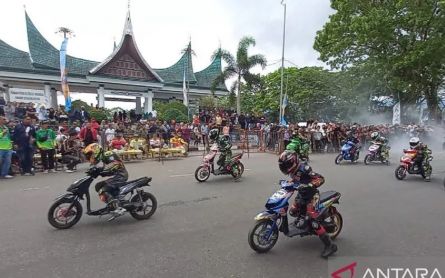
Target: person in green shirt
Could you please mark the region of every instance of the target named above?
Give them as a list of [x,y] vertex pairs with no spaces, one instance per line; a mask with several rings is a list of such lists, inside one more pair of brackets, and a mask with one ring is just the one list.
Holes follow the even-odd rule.
[[0,173],[0,178],[7,178],[5,179],[13,178],[13,176],[9,175],[9,170],[11,165],[12,149],[12,143],[10,135],[9,129],[6,125],[6,120],[4,117],[0,117],[0,166],[1,164]]
[[52,172],[56,172],[54,168],[55,155],[56,139],[56,135],[53,130],[48,128],[49,124],[49,121],[44,121],[41,128],[36,133],[36,140],[37,146],[40,151],[43,169],[45,173]]

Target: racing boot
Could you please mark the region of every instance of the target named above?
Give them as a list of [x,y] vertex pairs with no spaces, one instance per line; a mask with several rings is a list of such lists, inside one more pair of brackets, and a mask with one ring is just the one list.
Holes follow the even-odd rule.
[[337,245],[332,243],[327,233],[325,233],[319,236],[319,237],[321,241],[322,241],[324,245],[324,249],[321,254],[321,255],[323,258],[327,258],[333,254],[337,251]]
[[119,201],[116,199],[112,199],[109,203],[110,208],[114,208],[114,210],[110,211],[111,216],[112,215],[108,220],[109,221],[111,221],[118,217],[119,217],[125,214],[126,211],[127,213],[127,210],[119,205]]

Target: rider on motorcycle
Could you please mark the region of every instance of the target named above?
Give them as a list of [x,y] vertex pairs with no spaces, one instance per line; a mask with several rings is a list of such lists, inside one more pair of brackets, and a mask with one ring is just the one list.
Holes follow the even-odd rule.
[[378,150],[378,155],[381,155],[382,151],[384,154],[387,150],[387,147],[388,141],[385,137],[381,136],[380,136],[379,132],[374,132],[372,133],[371,134],[371,140],[376,144],[380,146]]
[[356,151],[359,149],[359,145],[360,141],[357,137],[355,133],[356,132],[351,131],[347,131],[346,134],[346,140],[352,142],[353,144],[353,145],[350,150],[350,154],[353,155],[355,155]]
[[[425,162],[425,160],[429,155],[430,150],[428,149],[427,145],[422,143],[418,137],[413,137],[409,140],[410,148],[410,149],[418,151],[415,157],[415,165],[424,171],[425,174],[427,174]],[[430,181],[431,177],[429,173],[428,175],[426,175],[424,180],[426,181]]]
[[303,154],[302,146],[306,143],[306,139],[296,132],[292,133],[291,142],[287,145],[286,150],[288,150],[295,151],[300,157],[302,156],[306,156],[306,154]]
[[[123,185],[128,179],[128,173],[122,161],[118,155],[111,151],[104,151],[100,145],[96,143],[92,143],[84,149],[84,153],[93,167],[91,171],[92,175],[99,175],[103,177],[112,177],[106,180],[98,182],[95,186],[95,190],[98,192],[100,200],[110,205],[110,207],[114,209],[114,213],[121,215],[126,211],[125,208],[120,207],[117,199],[116,198],[119,191],[119,187]],[[103,163],[103,167],[94,167],[101,162]]]
[[231,149],[232,145],[228,136],[220,135],[219,129],[215,128],[209,131],[209,138],[211,142],[216,142],[218,146],[219,152],[220,150],[220,155],[218,160],[216,164],[220,166],[219,169],[220,171],[224,169],[229,163],[230,162],[232,157],[232,153]]
[[278,161],[279,167],[282,173],[290,177],[290,183],[299,183],[298,192],[294,203],[289,211],[290,215],[296,217],[295,224],[298,229],[305,229],[309,222],[324,245],[324,249],[321,255],[325,259],[337,251],[337,246],[332,243],[325,229],[316,219],[318,213],[314,207],[315,203],[319,197],[318,187],[324,184],[324,177],[316,172],[313,172],[311,167],[306,162],[300,163],[297,155],[294,151],[286,150],[280,156]]

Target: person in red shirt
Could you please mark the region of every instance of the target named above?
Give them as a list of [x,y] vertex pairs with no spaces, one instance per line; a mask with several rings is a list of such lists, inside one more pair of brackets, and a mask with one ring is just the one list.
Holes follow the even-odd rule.
[[91,122],[92,128],[97,129],[95,130],[99,130],[100,129],[100,125],[99,124],[94,117],[93,119],[92,117]]
[[83,142],[85,147],[93,143],[97,142],[97,129],[93,128],[91,122],[88,122],[85,127],[81,129],[79,136],[79,137]]
[[121,150],[127,145],[127,141],[122,137],[122,134],[117,134],[117,136],[113,139],[111,141],[110,145],[111,149],[116,150]]

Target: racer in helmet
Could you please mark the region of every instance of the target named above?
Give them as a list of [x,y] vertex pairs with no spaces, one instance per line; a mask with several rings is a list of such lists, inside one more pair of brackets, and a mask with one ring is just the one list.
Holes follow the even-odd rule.
[[[109,205],[114,210],[113,212],[118,215],[122,215],[126,210],[119,206],[119,202],[116,198],[119,192],[119,187],[125,184],[128,179],[128,173],[122,161],[118,155],[111,151],[104,151],[100,145],[96,143],[92,143],[84,149],[84,153],[94,168],[97,175],[104,177],[112,177],[106,180],[98,182],[95,186],[95,189],[98,193],[101,200]],[[104,163],[102,167],[96,167],[100,162]]]
[[218,146],[219,152],[220,150],[220,155],[217,162],[217,165],[219,165],[219,169],[217,170],[221,171],[228,165],[231,160],[232,156],[232,152],[231,149],[232,145],[230,141],[230,137],[221,135],[220,135],[219,129],[215,128],[209,131],[209,138],[210,142],[216,142]]
[[307,229],[309,223],[324,245],[324,249],[321,255],[325,259],[337,251],[337,246],[332,243],[325,229],[316,219],[318,215],[314,205],[319,196],[318,188],[324,183],[324,177],[318,173],[314,172],[307,162],[302,161],[301,164],[295,151],[285,150],[280,156],[278,162],[279,168],[282,173],[290,177],[290,183],[299,183],[297,196],[289,211],[290,215],[295,217],[295,224],[298,229]]
[[[384,137],[379,134],[379,132],[372,132],[371,135],[371,139],[375,144],[380,146],[378,150],[378,155],[385,154],[385,157],[387,154],[388,148],[388,140]],[[387,157],[386,159],[388,159]]]
[[350,150],[350,154],[354,157],[356,153],[359,149],[360,145],[360,141],[357,137],[356,132],[355,134],[355,129],[350,130],[352,131],[347,131],[346,134],[346,140],[352,142],[353,144]]
[[291,139],[290,143],[286,146],[286,150],[288,150],[295,151],[297,154],[301,159],[305,158],[307,161],[308,157],[308,148],[304,148],[304,144],[305,145],[310,143],[301,135],[297,132],[294,132],[291,137]]
[[431,171],[428,171],[427,166],[425,162],[431,153],[431,151],[429,150],[427,145],[422,143],[418,137],[411,137],[409,141],[410,149],[418,151],[415,157],[415,165],[421,169],[424,172],[425,176],[424,180],[426,181],[430,181],[431,179]]

